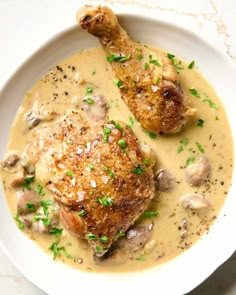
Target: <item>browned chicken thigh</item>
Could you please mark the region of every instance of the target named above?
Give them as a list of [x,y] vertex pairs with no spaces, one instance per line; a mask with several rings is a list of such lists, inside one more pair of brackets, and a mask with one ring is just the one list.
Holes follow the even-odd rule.
[[110,121],[106,122],[100,121],[95,127],[88,126],[78,114],[70,113],[61,120],[46,126],[39,127],[34,133],[34,140],[29,147],[28,154],[31,160],[35,164],[37,181],[48,188],[61,206],[61,218],[67,230],[79,237],[87,239],[93,250],[94,256],[101,257],[107,252],[113,242],[133,224],[145,209],[154,195],[154,184],[152,168],[153,160],[147,161],[147,152],[143,153],[131,129],[121,122]]
[[107,7],[101,7],[85,6],[77,12],[77,20],[81,27],[93,35],[99,38],[109,61],[116,75],[117,79],[116,84],[120,89],[122,97],[142,126],[152,132],[157,133],[177,133],[181,128],[193,114],[196,110],[189,106],[187,99],[182,90],[175,68],[169,59],[163,56],[159,56],[152,50],[142,45],[131,40],[127,33],[119,24],[116,15]]

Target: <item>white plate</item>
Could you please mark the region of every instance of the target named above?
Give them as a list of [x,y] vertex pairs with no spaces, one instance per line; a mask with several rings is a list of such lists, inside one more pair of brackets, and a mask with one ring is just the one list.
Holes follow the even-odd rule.
[[[184,294],[191,290],[204,280],[236,250],[236,237],[235,233],[236,219],[236,185],[234,172],[233,185],[220,215],[208,235],[183,254],[168,263],[148,270],[130,273],[96,274],[80,272],[55,262],[22,233],[17,228],[10,214],[2,190],[0,201],[0,239],[2,248],[23,275],[47,293],[56,295],[73,293],[94,292],[98,295],[102,295],[109,290],[115,295],[123,292],[128,293],[133,292],[137,295],[146,294],[147,288],[151,287],[152,292],[163,294]],[[236,84],[236,73],[229,59],[197,36],[183,29],[150,17],[138,16],[131,13],[119,15],[123,25],[133,38],[154,46],[162,47],[188,61],[195,60],[200,70],[214,87],[224,103],[232,128],[233,138],[236,138],[235,102]],[[26,90],[30,88],[49,68],[65,58],[78,51],[98,45],[96,39],[77,27],[73,27],[58,35],[44,46],[19,68],[5,86],[0,95],[0,118],[1,134],[0,159],[3,157],[13,119]]]

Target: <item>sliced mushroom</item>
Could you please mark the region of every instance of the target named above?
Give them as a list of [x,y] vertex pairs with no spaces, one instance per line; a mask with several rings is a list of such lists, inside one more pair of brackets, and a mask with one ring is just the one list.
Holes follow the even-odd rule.
[[101,95],[88,95],[83,98],[82,106],[81,106],[83,111],[86,113],[87,117],[91,123],[95,123],[101,120],[104,120],[106,116],[108,108],[107,109],[107,105],[105,97]]
[[10,183],[10,186],[14,188],[16,188],[22,186],[23,186],[25,178],[25,175],[24,170],[21,166],[12,176]]
[[18,154],[13,151],[12,151],[10,152],[9,152],[4,160],[2,161],[1,166],[4,168],[10,168],[15,167],[18,162],[20,158],[19,158]]
[[26,153],[28,152],[24,152],[21,157],[20,163],[22,167],[26,170],[27,174],[33,175],[34,173],[35,175],[35,167],[29,158],[28,154]]
[[32,108],[26,116],[26,122],[29,129],[31,129],[35,127],[42,121],[50,121],[54,119],[57,114],[57,113],[51,110],[47,110],[44,106],[39,106],[38,101],[35,101],[35,102]]
[[32,189],[30,190],[20,190],[16,192],[17,204],[17,212],[22,215],[34,212],[39,208],[39,200],[40,202],[39,196],[36,192],[36,191]]
[[190,193],[181,197],[180,200],[183,208],[187,210],[188,209],[195,211],[196,209],[196,211],[209,208],[210,206],[210,204],[208,200],[203,197],[203,196],[199,194]]
[[148,224],[150,225],[137,225],[132,227],[127,231],[126,235],[126,239],[128,246],[129,250],[130,250],[133,252],[135,252],[144,247],[145,245],[148,241],[150,237],[151,231],[153,227],[153,224]]
[[[35,216],[37,216],[37,218],[35,221],[33,216],[32,229],[35,231],[41,233],[49,233],[52,228],[53,227],[59,224],[59,217],[60,207],[56,204],[52,204],[48,209],[48,213],[46,216],[43,208],[40,208],[37,212]],[[46,223],[49,221],[49,224]]]
[[168,171],[164,169],[159,169],[155,174],[155,183],[156,189],[164,192],[165,191],[170,191],[173,187],[174,178],[172,174]]
[[200,186],[203,182],[207,178],[210,173],[211,169],[211,166],[209,160],[206,156],[202,156],[197,162],[192,164],[187,167],[185,172],[186,176],[186,180],[190,185],[195,186]]

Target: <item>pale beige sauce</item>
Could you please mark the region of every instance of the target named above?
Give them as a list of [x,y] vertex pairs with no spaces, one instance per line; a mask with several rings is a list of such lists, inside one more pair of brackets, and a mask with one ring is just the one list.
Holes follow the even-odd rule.
[[[64,246],[73,258],[67,259],[62,252],[58,259],[76,268],[95,272],[104,271],[126,271],[137,270],[153,266],[167,261],[180,254],[198,240],[201,235],[207,231],[220,210],[225,200],[230,184],[232,172],[232,143],[230,130],[224,109],[220,101],[214,91],[208,83],[196,69],[189,70],[184,62],[184,69],[180,73],[181,84],[191,100],[192,104],[198,111],[180,134],[166,136],[159,136],[155,139],[150,138],[136,120],[133,126],[133,130],[140,142],[150,145],[155,153],[157,160],[156,169],[164,168],[170,171],[175,177],[175,186],[171,192],[158,193],[150,205],[150,210],[158,212],[160,216],[153,218],[154,226],[150,240],[154,240],[154,245],[151,252],[142,250],[134,254],[133,259],[127,259],[121,263],[115,263],[111,259],[99,264],[94,263],[91,251],[86,242],[72,236],[64,230],[60,242],[60,246]],[[31,140],[32,131],[28,131],[25,121],[25,114],[29,112],[35,100],[62,115],[69,109],[80,109],[80,103],[85,95],[88,86],[94,86],[93,94],[98,95],[103,94],[106,98],[109,106],[108,117],[117,120],[121,120],[129,124],[129,117],[134,117],[120,97],[119,89],[113,83],[115,77],[109,65],[101,48],[97,48],[81,52],[65,60],[59,66],[63,69],[63,73],[55,67],[44,77],[27,93],[14,122],[7,150],[14,150],[20,155]],[[201,156],[196,146],[196,142],[201,143],[212,166],[212,170],[209,181],[210,186],[203,185],[198,188],[192,187],[186,182],[184,168],[187,159],[192,155]],[[213,206],[204,214],[192,214],[182,208],[179,200],[182,195],[191,192],[203,193]],[[54,236],[46,234],[40,234],[25,230],[30,238],[36,241],[38,245],[50,255],[53,253],[47,248],[56,240]],[[16,215],[16,205],[15,190],[9,187],[9,181],[12,176],[3,171],[2,174],[6,196],[12,215]],[[206,93],[212,101],[220,107],[216,110],[211,108],[207,102],[203,102],[190,94],[188,88],[196,88],[201,94]],[[179,238],[181,232],[178,228],[183,218],[187,218],[189,225],[189,235],[184,239]],[[182,138],[189,138],[189,143],[180,154],[176,153]],[[199,117],[204,120],[203,128],[196,126]],[[44,199],[52,198],[50,193],[45,189],[46,195]],[[152,221],[146,218],[140,221],[147,224]],[[71,69],[74,65],[76,70]]]

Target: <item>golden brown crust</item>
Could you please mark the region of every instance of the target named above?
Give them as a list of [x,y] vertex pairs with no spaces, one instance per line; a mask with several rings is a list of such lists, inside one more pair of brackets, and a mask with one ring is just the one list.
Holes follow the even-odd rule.
[[[78,115],[72,115],[47,127],[38,128],[34,137],[35,139],[29,150],[30,156],[39,159],[36,166],[39,170],[40,164],[46,165],[49,172],[47,186],[59,203],[82,215],[79,221],[75,219],[72,213],[71,217],[63,217],[67,226],[74,223],[74,227],[70,231],[88,239],[97,256],[103,255],[117,237],[119,231],[126,231],[136,220],[145,209],[154,195],[153,169],[144,165],[144,157],[137,141],[131,129],[121,122],[101,122],[95,127],[83,127],[83,123]],[[89,240],[88,233],[95,235],[96,239]],[[99,239],[104,236],[108,239],[105,244]],[[105,251],[96,251],[97,247],[103,247]],[[80,228],[80,220],[83,220],[84,226]],[[41,161],[42,157],[48,161]],[[65,209],[62,214],[65,215]]]
[[187,99],[181,89],[175,68],[167,57],[157,56],[155,52],[138,43],[133,42],[131,39],[119,24],[115,15],[108,7],[102,7],[84,6],[77,14],[77,20],[81,27],[93,35],[98,37],[102,45],[107,56],[116,55],[125,56],[130,55],[130,58],[123,62],[111,61],[111,65],[117,77],[122,82],[121,93],[123,99],[143,127],[157,134],[160,132],[165,133],[175,133],[184,125],[194,112],[189,105]]

